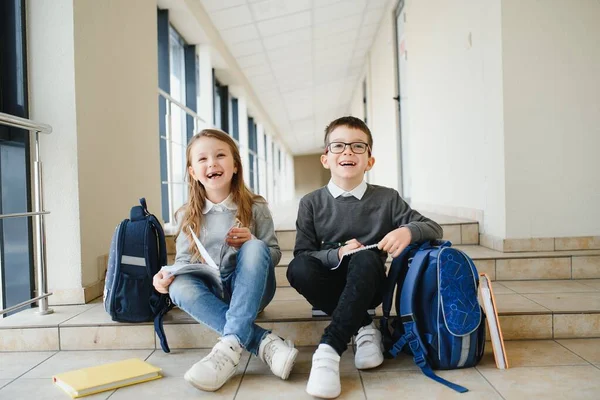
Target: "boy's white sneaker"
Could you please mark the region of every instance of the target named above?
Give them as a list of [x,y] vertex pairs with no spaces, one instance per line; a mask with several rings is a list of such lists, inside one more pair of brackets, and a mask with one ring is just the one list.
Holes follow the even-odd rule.
[[330,399],[338,397],[341,393],[341,386],[339,370],[340,357],[332,347],[326,344],[320,344],[313,356],[312,361],[312,365],[306,391],[310,395],[320,398]]
[[293,367],[298,354],[298,350],[294,348],[293,342],[289,340],[284,340],[271,332],[264,337],[259,346],[259,350],[258,352],[259,358],[269,366],[273,374],[284,380],[288,378]]
[[383,352],[382,334],[375,326],[374,321],[371,324],[361,327],[358,332],[355,339],[356,344],[355,363],[356,369],[367,369],[374,368],[382,364],[384,359]]
[[219,342],[215,345],[209,354],[190,368],[184,375],[185,380],[195,387],[204,391],[216,391],[226,383],[235,373],[241,357],[242,349],[237,339],[233,338],[233,340],[229,339],[220,338]]

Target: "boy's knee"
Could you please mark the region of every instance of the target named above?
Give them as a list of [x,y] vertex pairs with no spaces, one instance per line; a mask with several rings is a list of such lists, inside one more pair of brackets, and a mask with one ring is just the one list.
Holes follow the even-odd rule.
[[300,255],[296,257],[289,263],[286,274],[289,282],[294,286],[294,283],[298,284],[310,279],[310,269],[309,265],[313,264],[313,256],[304,255]]

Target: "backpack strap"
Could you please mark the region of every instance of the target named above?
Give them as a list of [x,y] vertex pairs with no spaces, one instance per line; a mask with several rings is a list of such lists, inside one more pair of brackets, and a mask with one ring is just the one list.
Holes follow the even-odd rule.
[[[160,340],[161,346],[165,353],[169,353],[170,351],[163,326],[163,319],[165,315],[173,306],[169,295],[159,294],[159,302],[158,300],[159,309],[155,310],[156,314],[154,321],[154,325],[155,331]],[[150,224],[158,235],[159,263],[165,266],[167,257],[166,252],[166,240],[162,227],[154,215],[150,214],[148,217]],[[140,203],[145,207],[145,200],[140,198]]]
[[384,318],[389,319],[393,301],[394,287],[397,283],[400,287],[401,283],[398,281],[405,261],[410,251],[416,247],[416,245],[409,245],[402,251],[398,257],[394,258],[391,264],[386,281],[386,287],[384,290],[384,295],[382,305]]
[[417,289],[416,284],[427,266],[427,259],[432,251],[437,250],[432,247],[430,243],[425,243],[420,248],[412,262],[402,289],[401,300],[401,320],[405,329],[405,334],[394,346],[392,350],[396,351],[399,346],[400,350],[405,344],[408,344],[413,354],[415,362],[426,376],[460,393],[469,391],[465,387],[452,383],[436,375],[426,361],[427,351],[419,333],[414,314],[413,313]]

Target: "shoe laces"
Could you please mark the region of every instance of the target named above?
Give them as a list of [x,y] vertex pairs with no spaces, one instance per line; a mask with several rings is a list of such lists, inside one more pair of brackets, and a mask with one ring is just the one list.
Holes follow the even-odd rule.
[[278,337],[271,340],[265,345],[263,353],[263,357],[265,362],[270,366],[272,365],[272,361],[275,354],[276,353],[281,350],[288,347],[293,349],[293,343],[287,340],[284,341],[282,338]]
[[[211,362],[218,370],[222,370],[224,368],[226,363],[230,363],[235,366],[235,362],[226,354],[222,351],[217,348],[212,350],[210,354],[207,355],[204,359],[204,361]],[[229,346],[230,349],[235,352],[236,351],[233,347]]]

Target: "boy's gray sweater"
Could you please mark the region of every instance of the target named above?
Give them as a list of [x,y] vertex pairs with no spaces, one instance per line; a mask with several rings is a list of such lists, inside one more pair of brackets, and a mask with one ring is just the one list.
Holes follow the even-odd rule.
[[[333,197],[326,186],[308,194],[301,199],[296,223],[297,231],[294,256],[304,254],[316,257],[327,267],[334,268],[339,262],[338,249],[330,246],[323,246],[321,242],[344,242],[354,238],[364,245],[375,244],[394,229],[405,226],[411,231],[412,243],[426,240],[441,239],[443,234],[442,228],[435,222],[423,216],[411,208],[400,196],[396,190],[381,186],[367,184],[367,189],[361,201],[354,197]],[[387,254],[382,253],[382,260],[387,259]]]

